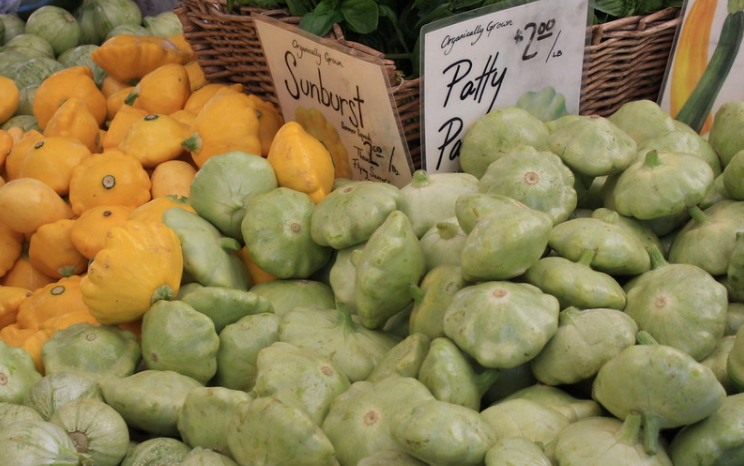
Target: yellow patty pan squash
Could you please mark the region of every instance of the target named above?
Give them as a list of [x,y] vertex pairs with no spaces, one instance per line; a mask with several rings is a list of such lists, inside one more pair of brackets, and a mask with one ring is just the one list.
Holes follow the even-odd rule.
[[146,222],[134,220],[129,220],[120,226],[113,227],[108,231],[105,245],[90,264],[87,273],[80,282],[83,300],[89,308],[91,313],[102,325],[116,325],[137,320],[145,314],[153,303],[163,299],[171,299],[175,297],[180,287],[183,271],[183,259],[180,240],[174,231],[161,222]]
[[67,99],[75,97],[84,101],[88,109],[94,116],[98,125],[102,126],[105,121],[107,114],[106,98],[95,83],[91,68],[87,66],[75,66],[63,69],[53,74],[41,83],[34,94],[33,107],[33,114],[36,118],[39,127],[44,131],[52,116]]
[[137,84],[124,101],[125,104],[142,109],[152,114],[169,114],[183,108],[191,93],[191,89],[188,72],[183,65],[176,63],[168,63],[146,74]]
[[210,157],[233,151],[241,151],[257,155],[261,155],[260,125],[254,102],[245,94],[237,92],[228,86],[217,91],[201,109],[194,120],[189,131],[190,136],[182,142],[183,148],[189,151],[195,164],[200,168]]
[[299,123],[291,121],[284,124],[279,130],[273,140],[266,159],[274,169],[279,186],[293,189],[308,194],[317,205],[333,188],[335,176],[335,168],[331,154],[321,142],[304,130]]
[[179,49],[175,44],[167,39],[154,36],[138,36],[127,34],[119,34],[107,40],[91,54],[91,59],[111,76],[121,82],[125,82],[142,78],[148,73],[163,65],[170,63],[176,63],[183,64],[190,60],[191,54],[187,51]]

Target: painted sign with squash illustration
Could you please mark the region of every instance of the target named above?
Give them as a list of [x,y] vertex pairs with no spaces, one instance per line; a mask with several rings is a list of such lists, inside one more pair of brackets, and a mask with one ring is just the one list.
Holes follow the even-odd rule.
[[411,181],[413,165],[401,127],[387,75],[380,59],[290,27],[270,18],[257,15],[255,21],[283,114],[287,120],[296,121],[309,134],[320,141],[332,156],[336,177],[387,182],[402,187]]
[[744,35],[744,0],[688,0],[684,7],[683,19],[678,32],[660,99],[660,106],[677,119],[689,125],[696,131],[703,133],[708,131],[716,111],[724,102],[744,99],[744,87],[741,83],[741,75],[744,71],[744,51],[740,48]]

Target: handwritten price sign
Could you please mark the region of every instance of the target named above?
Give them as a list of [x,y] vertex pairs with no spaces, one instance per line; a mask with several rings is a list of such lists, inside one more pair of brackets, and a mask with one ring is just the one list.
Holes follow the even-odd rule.
[[295,120],[324,143],[334,159],[337,175],[344,178],[387,182],[402,188],[412,179],[413,165],[401,127],[400,120],[391,97],[391,91],[381,62],[378,58],[351,51],[339,45],[292,28],[268,17],[257,15],[255,21],[285,120]]
[[567,113],[578,113],[587,20],[589,13],[589,0],[537,0],[529,2],[514,2],[505,8],[503,3],[427,25],[422,29],[422,73],[423,79],[422,107],[424,168],[429,172],[450,172],[459,170],[458,157],[462,139],[468,128],[479,118],[494,109],[514,105],[527,96],[550,89],[564,98]]

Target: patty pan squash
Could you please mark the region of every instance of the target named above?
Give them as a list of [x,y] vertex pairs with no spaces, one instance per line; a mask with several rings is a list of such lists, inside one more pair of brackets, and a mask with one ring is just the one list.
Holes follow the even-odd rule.
[[102,324],[120,324],[133,321],[143,316],[153,303],[162,299],[170,299],[176,295],[180,286],[183,270],[183,259],[180,240],[174,231],[161,222],[142,222],[134,220],[129,220],[122,225],[115,227],[108,231],[105,247],[98,253],[90,264],[87,275],[81,280],[81,290],[83,294],[83,300],[90,309],[91,314]]

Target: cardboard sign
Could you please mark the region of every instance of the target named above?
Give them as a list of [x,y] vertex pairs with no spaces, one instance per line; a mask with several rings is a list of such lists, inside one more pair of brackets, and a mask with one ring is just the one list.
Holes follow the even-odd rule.
[[[744,71],[744,47],[741,47],[741,36],[731,32],[739,28],[734,23],[744,22],[743,3],[711,0],[687,0],[681,13],[683,18],[677,32],[659,100],[660,107],[674,117],[684,122],[700,133],[709,131],[715,113],[724,102],[744,100],[744,87],[741,82]],[[698,86],[703,75],[706,71],[706,67],[710,67],[705,85]],[[715,64],[711,65],[711,58],[717,53],[718,57]]]
[[383,63],[376,57],[355,51],[260,15],[253,15],[285,120],[296,120],[312,134],[322,141],[333,155],[337,170],[346,178],[387,182],[399,187],[408,184],[412,178],[413,166]]
[[523,0],[499,3],[426,25],[422,30],[422,73],[423,78],[422,107],[422,130],[423,166],[429,173],[459,171],[458,157],[462,139],[469,127],[479,118],[494,109],[517,104],[520,100],[541,99],[547,105],[551,103],[550,98],[565,99],[565,113],[578,114],[587,26],[590,11],[588,0],[538,0],[527,2]]

